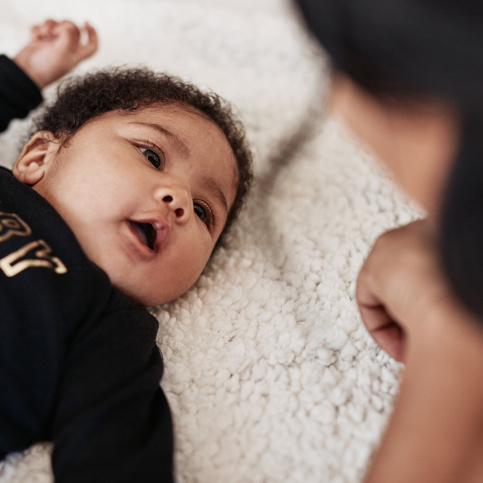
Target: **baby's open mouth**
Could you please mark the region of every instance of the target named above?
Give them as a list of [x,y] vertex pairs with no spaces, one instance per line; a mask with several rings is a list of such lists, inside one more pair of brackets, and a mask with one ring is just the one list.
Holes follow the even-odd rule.
[[129,220],[129,224],[134,232],[140,240],[143,243],[153,251],[155,244],[157,235],[156,230],[151,223],[147,223],[137,222]]

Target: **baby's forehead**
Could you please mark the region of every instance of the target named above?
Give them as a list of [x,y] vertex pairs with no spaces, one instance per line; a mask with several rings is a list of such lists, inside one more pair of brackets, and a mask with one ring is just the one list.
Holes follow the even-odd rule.
[[173,101],[174,102],[158,102],[131,110],[125,109],[115,109],[101,114],[83,124],[80,128],[99,121],[113,125],[119,122],[134,123],[138,120],[145,118],[146,123],[150,120],[153,123],[159,122],[160,126],[164,126],[168,129],[176,130],[182,126],[184,131],[188,134],[192,134],[195,130],[203,132],[219,145],[225,147],[235,158],[233,149],[226,134],[217,122],[207,114],[203,112],[191,105]]
[[165,101],[163,102],[155,102],[144,107],[141,107],[135,111],[122,111],[128,114],[133,114],[144,111],[171,115],[177,117],[191,116],[195,119],[198,118],[206,121],[222,131],[219,125],[207,114],[198,109],[192,105],[177,101]]
[[153,122],[157,120],[161,123],[165,124],[169,127],[177,128],[171,123],[182,123],[184,128],[195,127],[199,130],[214,134],[218,134],[218,140],[221,144],[225,144],[233,151],[228,139],[223,130],[217,122],[207,114],[203,112],[191,105],[178,102],[157,102],[147,106],[138,108],[134,110],[126,110],[122,109],[110,111],[101,115],[95,119],[103,118],[115,122],[116,119],[123,118],[130,120],[145,117],[150,118]]

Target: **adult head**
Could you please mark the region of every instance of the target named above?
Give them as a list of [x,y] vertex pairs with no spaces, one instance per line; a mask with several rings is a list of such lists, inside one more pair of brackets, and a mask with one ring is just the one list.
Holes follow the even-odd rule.
[[438,225],[442,263],[456,293],[470,309],[482,318],[483,310],[483,179],[483,5],[469,0],[396,0],[389,2],[382,0],[298,0],[298,5],[310,29],[328,53],[334,70],[334,80],[330,97],[331,104],[345,119],[354,132],[371,146],[375,153],[388,165],[403,188],[425,208]]

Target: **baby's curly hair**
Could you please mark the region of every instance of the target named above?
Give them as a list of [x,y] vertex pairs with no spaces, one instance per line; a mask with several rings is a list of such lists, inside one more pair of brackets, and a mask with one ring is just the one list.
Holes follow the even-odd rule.
[[238,216],[252,182],[252,157],[243,126],[234,114],[231,105],[215,93],[201,91],[198,87],[177,77],[152,71],[146,68],[131,68],[121,67],[96,72],[80,77],[70,78],[59,86],[57,99],[51,104],[45,106],[38,116],[34,119],[33,132],[45,130],[67,140],[85,123],[105,113],[116,110],[131,112],[157,104],[173,104],[189,106],[198,110],[220,127],[233,151],[238,167],[238,183],[235,200],[227,218],[224,233],[226,233]]

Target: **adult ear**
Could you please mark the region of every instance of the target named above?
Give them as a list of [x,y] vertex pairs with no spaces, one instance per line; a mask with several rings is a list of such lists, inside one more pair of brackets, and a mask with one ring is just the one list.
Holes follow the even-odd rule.
[[48,131],[37,131],[24,146],[12,169],[14,177],[23,183],[29,185],[34,185],[40,181],[45,175],[52,163],[52,156],[56,154],[60,146],[60,141],[55,138],[54,134]]

